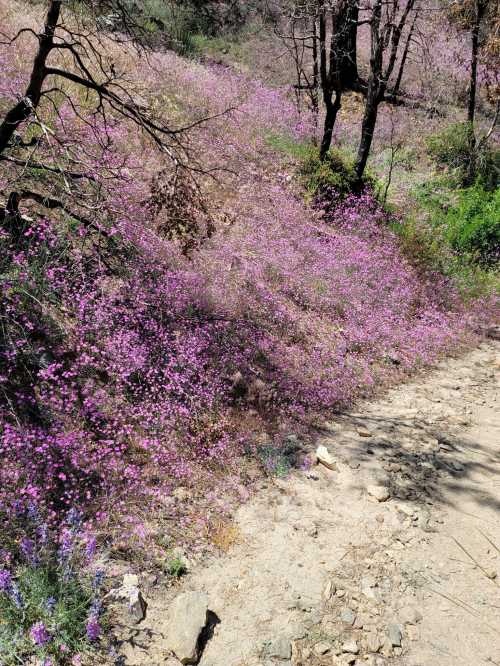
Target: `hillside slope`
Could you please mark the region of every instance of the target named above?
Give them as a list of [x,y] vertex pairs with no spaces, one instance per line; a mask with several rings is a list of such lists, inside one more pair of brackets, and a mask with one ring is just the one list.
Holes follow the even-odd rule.
[[[181,585],[168,593],[160,585],[147,589],[148,616],[139,630],[116,630],[121,640],[134,636],[134,643],[124,642],[121,649],[129,665],[178,664],[177,659],[168,660],[168,609],[174,597],[188,590],[203,592],[219,620],[199,662],[203,666],[255,666],[277,664],[300,666],[343,666],[348,664],[449,666],[496,663],[500,649],[497,575],[500,567],[498,511],[500,505],[499,398],[500,344],[489,342],[466,356],[441,363],[436,370],[388,393],[382,400],[357,405],[357,409],[325,422],[316,444],[326,445],[336,463],[334,472],[321,464],[284,480],[262,484],[256,496],[236,514],[234,544],[226,554],[192,570]],[[377,502],[375,488],[386,489],[385,501]]]

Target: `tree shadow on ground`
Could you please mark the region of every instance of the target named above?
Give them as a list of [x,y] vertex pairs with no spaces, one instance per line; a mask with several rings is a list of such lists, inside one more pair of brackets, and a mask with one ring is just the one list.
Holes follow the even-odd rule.
[[342,414],[338,420],[338,428],[319,430],[333,448],[337,456],[352,468],[378,467],[380,481],[389,488],[392,499],[456,506],[459,497],[500,513],[500,492],[491,492],[484,483],[485,478],[500,479],[500,449],[490,448],[461,433],[453,433],[449,427],[429,423],[424,420],[402,416],[385,416]]

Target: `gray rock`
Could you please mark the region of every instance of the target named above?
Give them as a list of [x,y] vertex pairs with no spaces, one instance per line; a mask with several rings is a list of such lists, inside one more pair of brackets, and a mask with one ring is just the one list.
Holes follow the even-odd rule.
[[322,614],[318,611],[313,611],[308,613],[306,617],[303,621],[304,626],[308,629],[310,629],[320,623],[322,619]]
[[166,649],[173,652],[182,664],[195,664],[198,660],[198,639],[207,622],[208,606],[208,598],[206,594],[198,592],[185,592],[174,599],[168,611],[168,633],[166,643]]
[[314,647],[314,652],[319,656],[326,655],[329,651],[330,653],[331,648],[329,644],[325,642],[318,642]]
[[290,639],[283,637],[278,637],[265,646],[265,652],[266,656],[283,660],[288,660],[291,658],[292,650]]
[[380,485],[371,485],[367,487],[367,491],[370,496],[374,498],[379,502],[383,502],[388,500],[390,496],[388,488],[384,486]]
[[342,644],[342,650],[344,653],[353,654],[358,654],[359,652],[359,647],[357,643],[354,639],[352,639],[347,641]]
[[133,620],[136,624],[140,622],[145,618],[147,605],[139,589],[134,587],[130,592],[128,599],[128,605],[129,613]]
[[291,641],[295,641],[303,639],[307,634],[307,629],[301,624],[297,623],[287,627],[286,631],[286,635]]
[[388,637],[390,642],[393,647],[401,647],[402,635],[402,631],[400,625],[394,623],[389,625],[388,630]]
[[121,618],[126,622],[131,619],[136,624],[140,622],[145,618],[147,605],[138,586],[138,576],[134,574],[125,574],[123,578],[122,584],[119,588],[112,590],[107,597],[115,601],[126,602],[128,610],[128,617]]
[[351,626],[353,625],[356,619],[356,615],[350,608],[346,608],[342,610],[341,615],[341,621],[345,624]]
[[382,648],[383,643],[377,633],[371,631],[366,638],[366,647],[368,652],[373,653],[377,653]]

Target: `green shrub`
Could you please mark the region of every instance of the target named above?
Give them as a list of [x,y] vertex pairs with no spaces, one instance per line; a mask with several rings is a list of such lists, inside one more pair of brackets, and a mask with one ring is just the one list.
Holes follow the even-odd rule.
[[487,266],[477,263],[470,254],[460,254],[453,250],[445,236],[443,228],[433,227],[427,222],[409,214],[401,221],[394,221],[391,227],[398,236],[400,240],[402,251],[417,268],[426,273],[435,271],[451,279],[460,291],[464,298],[473,298],[492,293],[500,293],[500,282],[498,272]]
[[181,557],[177,556],[166,561],[164,567],[166,573],[170,576],[177,578],[181,577],[187,573],[187,567],[185,563]]
[[285,453],[285,452],[278,447],[271,445],[263,445],[258,447],[256,454],[267,474],[272,477],[284,478],[288,476],[292,468],[292,466]]
[[458,192],[456,201],[436,217],[435,222],[443,227],[445,236],[452,248],[458,252],[471,254],[481,263],[488,265],[496,264],[500,259],[500,189],[490,193],[478,184],[473,187]]
[[445,168],[452,178],[452,185],[460,187],[477,179],[486,189],[493,190],[498,184],[498,176],[500,172],[500,151],[478,142],[474,136],[472,125],[468,122],[462,122],[453,124],[427,138],[427,148],[429,156],[435,161],[438,166]]
[[20,602],[16,603],[12,595],[0,593],[0,662],[6,665],[24,663],[20,661],[33,653],[40,657],[63,657],[65,649],[70,655],[88,650],[86,631],[88,616],[92,601],[92,593],[82,585],[81,581],[76,577],[66,580],[60,575],[57,566],[45,563],[39,566],[25,566],[17,569],[15,579]]
[[354,168],[354,163],[337,149],[330,149],[324,161],[320,159],[318,149],[314,147],[309,150],[308,154],[300,166],[299,173],[308,192],[314,196],[320,196],[325,194],[333,188],[341,198],[366,186],[375,187],[375,178],[369,174],[364,177],[361,184],[358,181]]
[[179,0],[147,0],[139,5],[134,6],[134,12],[139,13],[139,20],[145,31],[149,33],[153,44],[160,43],[184,56],[198,54],[213,39],[215,44],[219,38],[229,32],[237,33],[244,25],[247,19],[248,13],[239,3],[230,3],[223,5],[215,0],[187,0],[183,3]]
[[142,9],[144,26],[151,34],[160,37],[165,41],[167,46],[181,55],[187,56],[197,51],[196,43],[194,38],[196,34],[204,32],[207,28],[202,18],[194,10],[192,4],[179,5],[174,2],[162,2],[158,0],[148,0]]
[[[33,663],[60,665],[71,663],[72,658],[94,652],[93,645],[101,638],[106,622],[102,605],[104,573],[91,566],[95,551],[95,543],[85,535],[82,529],[82,516],[75,509],[69,512],[65,526],[56,532],[45,523],[33,504],[26,510],[21,510],[13,518],[10,531],[4,530],[2,557],[0,561],[0,665],[5,666]],[[0,514],[0,525],[4,527],[6,515]]]

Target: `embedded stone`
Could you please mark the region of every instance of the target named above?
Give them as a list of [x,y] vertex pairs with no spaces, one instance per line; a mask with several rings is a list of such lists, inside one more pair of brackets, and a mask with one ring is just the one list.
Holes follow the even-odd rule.
[[168,633],[166,643],[166,649],[172,651],[182,664],[196,664],[199,658],[198,647],[198,640],[203,629],[207,623],[208,607],[208,598],[206,594],[199,592],[184,592],[174,599],[168,611]]
[[321,445],[317,448],[316,453],[316,457],[319,463],[323,464],[326,467],[331,470],[336,470],[337,468],[336,464],[334,460],[326,447]]

